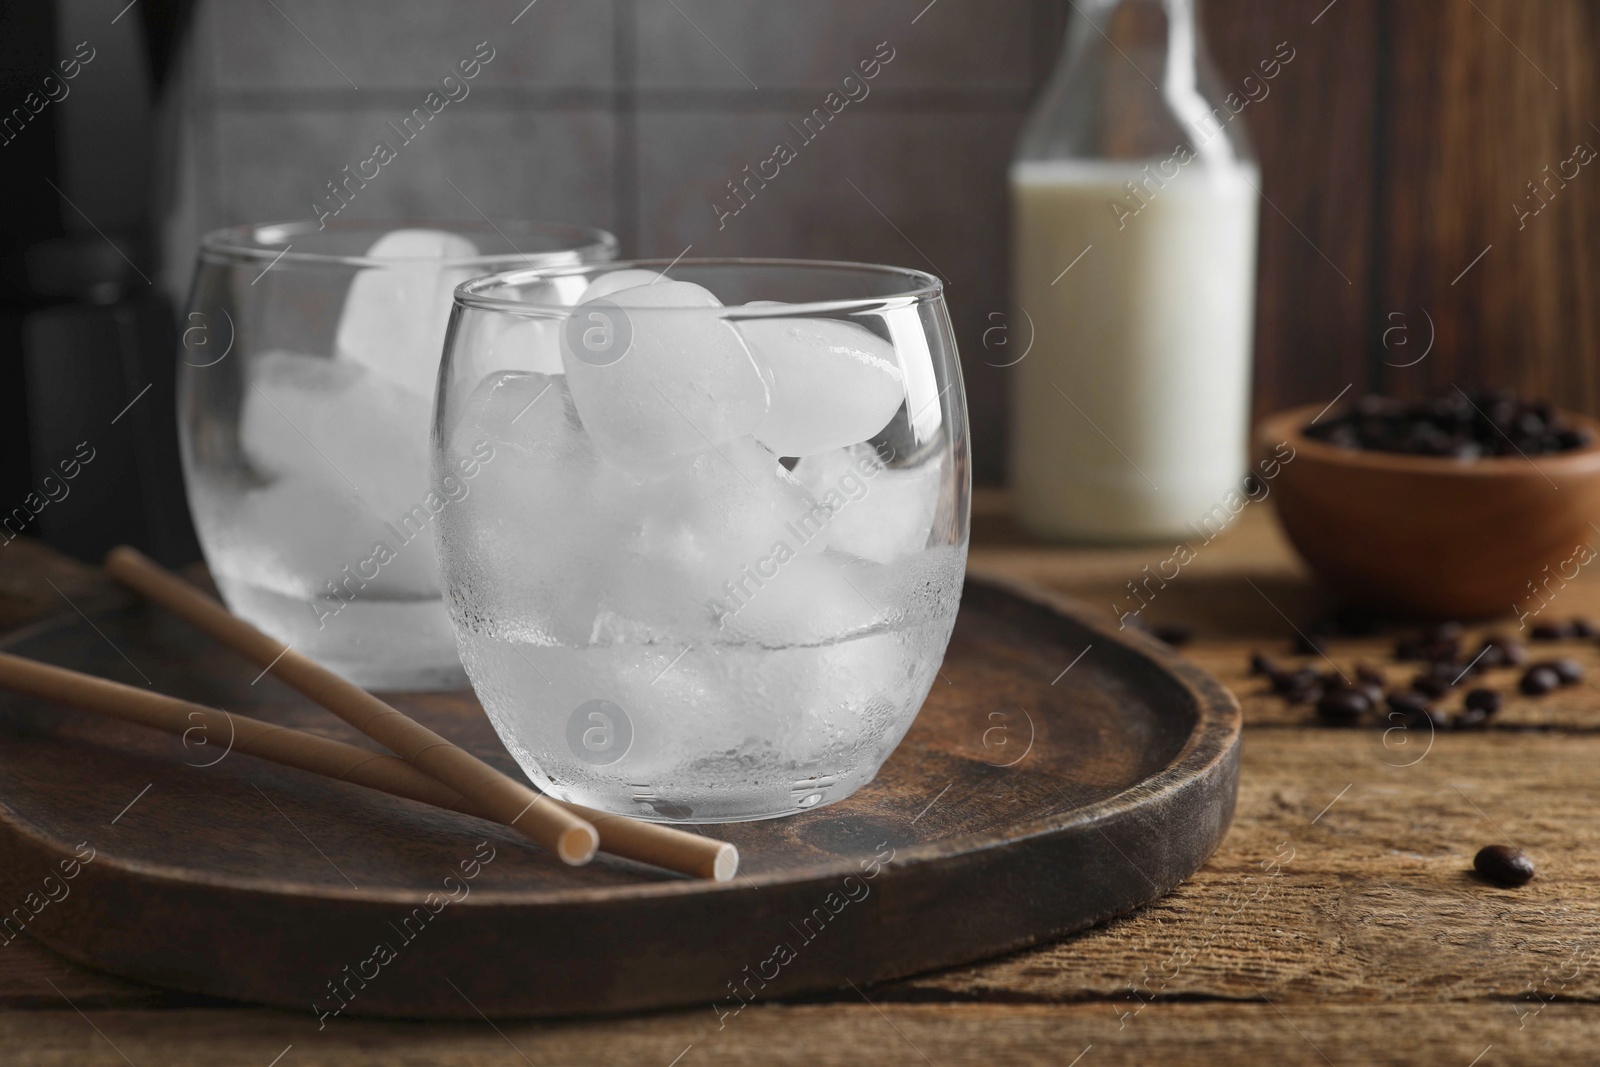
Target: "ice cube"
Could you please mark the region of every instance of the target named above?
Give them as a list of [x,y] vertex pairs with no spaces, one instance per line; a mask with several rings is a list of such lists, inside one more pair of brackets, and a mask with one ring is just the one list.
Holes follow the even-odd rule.
[[943,461],[935,458],[915,467],[895,468],[887,466],[870,446],[858,445],[799,460],[793,473],[809,493],[830,510],[824,533],[828,547],[866,559],[886,564],[923,549],[927,544],[943,484]]
[[476,256],[477,248],[469,239],[448,232],[420,229],[404,229],[388,232],[367,250],[367,258],[396,261],[390,267],[361,269],[352,281],[337,328],[335,346],[338,357],[358,364],[423,396],[432,397],[451,309],[453,288],[475,275],[470,268],[446,266],[445,260]]
[[262,487],[248,490],[232,506],[228,522],[251,536],[249,543],[221,548],[248,568],[253,583],[298,600],[336,595],[342,598],[418,598],[439,596],[440,585],[430,531],[407,522],[393,523],[401,516],[381,516],[349,493],[348,487],[332,471],[289,473]]
[[703,631],[709,635],[718,620],[715,605],[746,568],[771,570],[773,559],[788,559],[800,554],[797,521],[811,504],[802,487],[779,463],[776,456],[754,439],[745,436],[694,457],[686,467],[664,476],[635,482],[630,499],[618,505],[618,512],[637,518],[617,568],[610,602],[617,636],[632,639],[685,638],[683,634]]
[[444,458],[451,466],[439,474],[457,474],[464,490],[462,504],[445,515],[440,527],[449,547],[452,584],[528,641],[544,644],[584,645],[590,640],[611,569],[617,566],[628,527],[628,487],[619,472],[604,470],[580,422],[564,376],[499,371],[483,380],[463,407],[462,416],[450,434]]
[[805,318],[744,319],[737,325],[757,359],[771,369],[773,378],[771,410],[754,435],[781,456],[809,456],[865,441],[881,431],[905,401],[904,381],[893,346],[857,324],[831,319]]
[[724,640],[747,641],[770,647],[817,645],[866,632],[886,623],[888,605],[875,603],[870,594],[872,565],[835,551],[795,557],[786,561],[760,561],[735,573],[727,588],[720,590],[722,609],[717,616]]
[[423,500],[428,491],[430,405],[427,398],[353,363],[273,350],[251,361],[240,419],[241,444],[254,465],[267,475],[313,479],[341,497],[359,498],[374,515],[393,522]]
[[666,279],[665,275],[652,271],[640,269],[623,269],[608,272],[599,276],[585,288],[576,303],[581,304],[592,300],[611,295],[622,290],[655,283]]
[[751,432],[766,416],[769,404],[768,378],[734,328],[714,312],[722,305],[708,290],[692,283],[665,281],[626,289],[577,307],[564,335],[563,356],[569,385],[583,424],[603,457],[631,472],[654,475],[679,466],[696,455]]

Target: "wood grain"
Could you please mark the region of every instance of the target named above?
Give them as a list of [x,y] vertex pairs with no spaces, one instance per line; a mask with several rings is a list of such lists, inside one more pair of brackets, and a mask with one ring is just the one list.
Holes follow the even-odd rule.
[[[744,856],[744,878],[725,884],[679,880],[611,857],[576,871],[524,845],[505,827],[228,752],[220,735],[202,747],[11,693],[0,699],[0,899],[25,906],[0,912],[0,937],[26,932],[74,959],[174,988],[317,1011],[426,1017],[572,1015],[722,1001],[730,1011],[758,992],[766,999],[886,979],[1033,944],[1127,911],[1189,876],[1218,844],[1230,820],[1237,772],[1238,706],[1225,690],[1151,639],[1077,621],[1072,605],[971,578],[938,686],[892,759],[855,795],[800,817],[718,828]],[[332,720],[235,655],[216,652],[163,610],[137,606],[35,629],[12,644],[16,654],[111,675],[141,663],[167,693],[204,696],[211,704],[295,728]],[[405,713],[501,766],[510,762],[470,692],[392,698]],[[59,904],[39,899],[57,865],[71,880]],[[441,996],[438,975],[450,975],[462,996]],[[826,931],[835,914],[850,933]]]
[[[1374,137],[1383,57],[1376,32],[1378,0],[1343,0],[1312,25],[1316,10],[1275,0],[1222,0],[1206,4],[1206,24],[1226,91],[1268,93],[1241,112],[1256,145],[1262,168],[1255,375],[1256,416],[1296,404],[1328,402],[1353,382],[1357,392],[1366,389],[1373,338],[1373,239],[1378,145]],[[1273,80],[1263,83],[1259,63],[1272,58],[1281,44],[1293,50],[1293,58]]]
[[[697,1063],[1069,1063],[1092,1043],[1080,1064],[1436,1063],[1493,1065],[1587,1062],[1600,1038],[1600,925],[1600,800],[1593,769],[1600,761],[1600,648],[1587,641],[1535,647],[1581,657],[1591,672],[1585,684],[1538,701],[1512,697],[1500,717],[1506,729],[1441,737],[1421,762],[1375,733],[1314,728],[1307,708],[1285,709],[1243,671],[1253,647],[1287,656],[1290,625],[1261,594],[1296,621],[1312,617],[1323,602],[1275,527],[1269,506],[1248,508],[1239,525],[1207,547],[1144,613],[1154,621],[1192,621],[1200,638],[1184,652],[1240,694],[1248,721],[1235,828],[1207,866],[1161,901],[1083,935],[979,964],[851,990],[803,1004],[754,1005],[720,1031],[709,1009],[586,1023],[498,1023],[504,1038],[479,1021],[447,1026],[341,1020],[320,1033],[295,1015],[216,1004],[199,1009],[142,986],[99,977],[20,941],[0,951],[0,1045],[22,1066],[124,1062],[43,978],[50,977],[135,1064],[267,1063],[292,1042],[287,1064],[424,1062],[445,1064],[550,1062]],[[1157,548],[1062,551],[1026,543],[1006,519],[1003,496],[979,495],[974,561],[1045,582],[1098,604],[1110,620],[1115,590],[1166,553]],[[1518,891],[1482,885],[1467,872],[1476,847],[1505,837],[1527,849],[1539,865],[1539,877]],[[1600,614],[1600,583],[1588,573],[1551,606],[1551,615]],[[1341,665],[1380,660],[1388,639],[1337,640],[1331,655]],[[1275,877],[1261,865],[1294,849]]]
[[1590,1062],[1600,1010],[1588,1004],[1549,1004],[1522,1029],[1510,1005],[1399,1003],[1314,1007],[1281,1000],[1161,1004],[1128,1023],[1106,1004],[886,1004],[849,993],[850,1001],[829,1005],[772,1006],[754,1009],[719,1032],[711,1016],[686,1013],[584,1024],[472,1023],[433,1025],[352,1022],[318,1033],[277,1012],[241,1010],[85,1013],[100,1033],[71,1010],[0,1017],[0,1045],[33,1066],[126,1067],[126,1063],[177,1065],[265,1064],[292,1045],[280,1064],[301,1067],[525,1067],[529,1064],[594,1064],[647,1067],[708,1064],[763,1064],[831,1067],[970,1064],[1067,1066],[1081,1054],[1080,1066],[1149,1067],[1153,1064],[1270,1064],[1285,1067],[1324,1067],[1333,1064],[1411,1065],[1437,1063],[1463,1067],[1492,1047],[1480,1064],[1509,1067]]
[[[1600,230],[1600,166],[1568,167],[1572,180],[1555,179],[1539,200],[1529,191],[1583,142],[1600,152],[1600,130],[1594,129],[1597,84],[1591,57],[1600,33],[1594,5],[1571,1],[1531,4],[1507,0],[1480,0],[1473,4],[1386,4],[1382,21],[1391,49],[1388,105],[1383,111],[1377,287],[1383,309],[1411,312],[1426,308],[1438,329],[1436,355],[1414,367],[1380,367],[1384,389],[1405,393],[1448,387],[1454,382],[1516,387],[1592,414],[1600,402],[1600,312],[1588,297],[1597,283],[1596,235]],[[1519,203],[1539,213],[1519,220]]]

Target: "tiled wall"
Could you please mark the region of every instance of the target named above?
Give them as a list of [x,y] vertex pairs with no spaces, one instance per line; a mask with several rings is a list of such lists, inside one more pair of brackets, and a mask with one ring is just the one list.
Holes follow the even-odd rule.
[[[1042,0],[558,0],[212,0],[202,5],[185,72],[176,205],[168,224],[169,278],[183,286],[196,233],[216,225],[313,216],[327,179],[370,155],[376,141],[400,142],[391,129],[483,41],[495,52],[464,98],[450,104],[357,195],[341,217],[526,217],[587,223],[616,231],[628,256],[770,255],[869,260],[929,269],[946,279],[966,370],[977,477],[992,482],[1003,476],[1005,378],[996,326],[1006,307],[1004,173],[1027,102],[1055,55],[1063,5]],[[791,129],[866,59],[893,56],[813,142],[804,145]],[[778,141],[793,143],[799,154],[740,213],[720,218],[712,203],[732,207],[724,183],[769,157]]]

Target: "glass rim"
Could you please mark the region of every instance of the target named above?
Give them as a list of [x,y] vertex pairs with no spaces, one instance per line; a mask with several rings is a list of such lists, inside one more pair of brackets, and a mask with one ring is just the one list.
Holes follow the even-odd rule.
[[[199,239],[199,255],[227,262],[274,262],[384,268],[400,264],[429,263],[465,268],[500,266],[521,259],[533,264],[549,257],[579,256],[580,262],[599,262],[618,253],[618,239],[608,231],[576,224],[510,219],[496,223],[488,220],[404,218],[400,219],[325,220],[323,225],[307,220],[242,224],[210,230]],[[395,229],[434,229],[451,233],[494,233],[512,245],[512,251],[457,257],[382,257],[314,251],[292,251],[294,238],[309,233],[341,232],[370,234],[376,238]],[[548,236],[564,246],[554,250],[520,252],[501,228],[512,228],[519,236]]]
[[454,300],[457,307],[543,317],[543,311],[565,317],[574,306],[489,295],[490,291],[545,280],[592,272],[599,267],[606,270],[653,269],[665,274],[675,267],[720,267],[846,270],[907,279],[916,285],[886,295],[758,306],[734,305],[710,308],[700,305],[677,307],[666,305],[639,309],[651,313],[678,311],[712,312],[726,318],[761,318],[873,310],[916,303],[940,297],[946,284],[938,276],[917,269],[856,261],[757,257],[716,257],[679,259],[637,259],[519,268],[469,280],[455,287]]

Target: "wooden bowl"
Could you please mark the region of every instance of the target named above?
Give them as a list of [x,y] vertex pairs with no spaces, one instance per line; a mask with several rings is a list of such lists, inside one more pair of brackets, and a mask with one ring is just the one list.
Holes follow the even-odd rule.
[[1310,406],[1278,413],[1263,420],[1255,432],[1258,451],[1270,457],[1286,442],[1294,452],[1267,484],[1281,522],[1291,541],[1323,582],[1344,600],[1400,615],[1439,618],[1474,618],[1509,613],[1536,613],[1548,602],[1559,613],[1559,591],[1596,553],[1588,546],[1600,537],[1600,423],[1563,411],[1570,424],[1588,430],[1594,443],[1577,450],[1528,458],[1518,456],[1463,460],[1344,449],[1307,437],[1303,431],[1320,410]]

